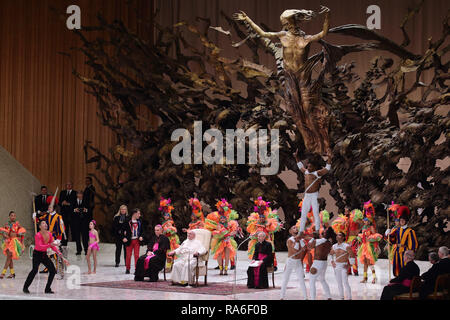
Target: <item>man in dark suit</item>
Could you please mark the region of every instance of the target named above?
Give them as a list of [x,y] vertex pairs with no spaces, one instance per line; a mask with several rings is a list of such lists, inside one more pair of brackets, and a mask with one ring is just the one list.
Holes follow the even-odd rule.
[[421,275],[421,277],[424,281],[419,291],[420,299],[426,299],[429,294],[433,293],[435,287],[436,281],[439,275],[448,274],[450,273],[450,260],[448,257],[448,247],[440,247],[438,253],[440,260],[431,267],[428,271]]
[[45,212],[48,210],[48,206],[47,199],[48,195],[47,193],[48,191],[46,186],[41,186],[41,194],[35,197],[35,209],[37,213],[44,212]]
[[404,259],[405,265],[400,271],[398,276],[390,281],[388,285],[384,287],[380,300],[393,300],[394,296],[409,292],[410,288],[411,281],[414,276],[419,276],[420,270],[418,266],[414,261],[415,253],[411,250],[407,250],[404,254]]
[[[59,203],[61,207],[60,213],[62,216],[65,227],[66,237],[62,239],[61,245],[66,248],[70,231],[71,219],[77,198],[76,191],[72,189],[73,185],[70,181],[66,183],[66,189],[61,192],[59,198]],[[73,240],[73,234],[72,236],[72,241]]]
[[88,213],[91,221],[93,218],[93,211],[95,207],[95,195],[96,191],[95,188],[92,183],[92,178],[88,176],[85,178],[85,182],[86,186],[83,193],[83,198],[86,202],[90,211]]
[[79,191],[77,193],[77,198],[75,202],[72,217],[72,233],[76,246],[77,250],[76,255],[81,255],[82,248],[81,243],[82,242],[85,255],[87,254],[89,239],[89,222],[93,219],[90,219],[89,212],[89,206],[84,199],[83,192]]

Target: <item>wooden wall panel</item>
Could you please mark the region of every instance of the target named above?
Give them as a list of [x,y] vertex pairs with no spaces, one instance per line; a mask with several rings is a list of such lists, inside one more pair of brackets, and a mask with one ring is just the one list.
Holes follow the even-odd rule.
[[66,8],[73,3],[81,8],[82,25],[94,25],[98,22],[96,16],[99,11],[109,21],[116,19],[122,20],[126,26],[151,41],[153,35],[148,26],[138,23],[139,18],[149,19],[154,9],[153,0],[134,0],[129,7],[124,0],[2,0],[0,6],[0,143],[8,151],[43,183],[53,190],[58,186],[62,188],[67,180],[73,180],[75,188],[82,188],[84,184],[84,176],[93,168],[85,165],[83,149],[85,140],[90,140],[104,152],[115,143],[113,135],[102,126],[96,114],[97,110],[95,99],[85,91],[85,86],[71,74],[74,66],[81,74],[89,75],[90,71],[82,54],[77,52],[72,59],[59,53],[69,53],[71,48],[81,44],[77,36],[66,28]]

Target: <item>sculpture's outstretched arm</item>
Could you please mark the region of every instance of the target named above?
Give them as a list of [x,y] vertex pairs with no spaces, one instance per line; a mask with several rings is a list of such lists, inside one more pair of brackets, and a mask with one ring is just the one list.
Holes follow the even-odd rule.
[[306,37],[306,41],[307,40],[310,42],[318,41],[325,37],[328,33],[329,27],[329,15],[330,9],[326,7],[322,6],[321,5],[321,9],[320,14],[324,13],[325,14],[325,18],[323,28],[323,30],[319,33],[315,35],[309,36]]
[[262,37],[265,38],[273,39],[278,38],[284,34],[284,32],[266,32],[263,30],[247,16],[245,12],[241,11],[238,13],[233,14],[233,18],[236,20],[241,21],[246,21],[257,34]]

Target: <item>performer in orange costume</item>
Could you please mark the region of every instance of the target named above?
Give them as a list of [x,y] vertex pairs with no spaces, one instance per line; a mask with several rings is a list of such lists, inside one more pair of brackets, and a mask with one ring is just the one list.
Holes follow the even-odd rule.
[[9,220],[2,229],[0,227],[0,235],[5,239],[0,242],[0,247],[4,255],[7,257],[3,271],[0,275],[0,279],[3,279],[6,273],[8,268],[10,269],[10,274],[7,278],[15,278],[15,273],[14,269],[13,260],[18,260],[23,253],[25,248],[23,243],[24,235],[26,231],[19,223],[16,219],[16,214],[13,210],[9,214]]
[[220,275],[227,275],[228,266],[229,260],[236,255],[237,242],[233,239],[238,230],[238,224],[236,220],[238,217],[237,211],[231,209],[231,205],[226,199],[222,199],[216,203],[216,207],[218,210],[207,215],[205,222],[205,229],[212,231],[211,251],[219,265]]
[[[164,221],[162,225],[163,229],[163,234],[169,239],[170,243],[170,252],[176,249],[180,246],[180,242],[177,233],[177,229],[174,222],[172,218],[171,211],[175,208],[171,204],[171,198],[166,199],[161,196],[159,211],[163,212]],[[167,256],[166,269],[170,269],[172,265],[175,258],[171,256]]]
[[272,250],[274,257],[273,265],[276,269],[277,265],[275,253],[274,238],[274,233],[280,230],[283,224],[279,222],[278,216],[276,210],[273,212],[269,205],[270,203],[263,200],[262,197],[258,197],[258,199],[254,201],[255,204],[254,211],[249,217],[247,221],[247,231],[250,235],[251,239],[248,245],[248,255],[249,259],[253,258],[255,247],[258,242],[258,233],[261,231],[266,234],[266,241],[272,245]]
[[190,198],[189,200],[189,204],[192,208],[191,221],[191,223],[189,223],[189,228],[183,228],[182,230],[183,232],[187,232],[196,229],[204,229],[204,222],[205,220],[204,215],[202,211],[202,206],[200,202],[197,198]]
[[379,242],[383,238],[382,235],[376,232],[375,214],[375,210],[370,200],[364,204],[364,212],[365,216],[364,221],[364,225],[362,228],[362,232],[358,235],[357,239],[361,244],[358,250],[358,257],[360,261],[364,266],[364,277],[361,283],[366,283],[368,279],[367,272],[369,266],[371,267],[372,273],[372,283],[376,283],[377,278],[376,277],[374,266],[377,260],[380,250],[379,246]]

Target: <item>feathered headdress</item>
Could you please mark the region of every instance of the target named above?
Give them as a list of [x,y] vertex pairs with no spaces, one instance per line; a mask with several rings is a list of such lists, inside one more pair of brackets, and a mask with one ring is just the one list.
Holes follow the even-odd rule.
[[364,203],[364,211],[365,219],[367,219],[372,223],[370,224],[375,224],[375,210],[373,205],[371,202],[371,200],[370,200]]
[[407,221],[409,220],[411,214],[409,208],[406,206],[399,206],[398,211],[397,209],[399,219],[403,219]]
[[355,209],[350,212],[350,220],[353,221],[362,220],[364,217],[363,211],[362,213],[361,210],[357,209]]
[[171,218],[171,212],[174,208],[171,204],[171,200],[170,198],[166,199],[162,197],[161,196],[159,211],[162,211],[164,215],[165,214],[168,214]]
[[328,223],[330,219],[330,215],[328,211],[326,210],[324,210],[320,212],[321,214],[321,219],[323,224]]
[[[229,203],[228,203],[226,199],[222,198],[221,200],[216,203],[216,207],[219,211],[220,208],[228,207],[226,208],[230,209],[232,208],[232,205]],[[224,211],[226,211],[225,209]]]
[[336,234],[340,232],[342,232],[345,234],[347,234],[347,222],[348,218],[345,215],[341,214],[335,219],[334,219],[331,225]]
[[269,206],[270,202],[267,202],[263,200],[261,196],[254,201],[255,205],[254,208],[254,212],[256,212],[259,214],[261,209],[263,208],[264,209],[263,213],[266,218],[267,219],[270,212],[271,211]]
[[197,217],[204,221],[204,216],[202,210],[202,206],[198,198],[190,198],[189,201],[189,205],[193,208],[192,213]]
[[390,206],[388,208],[389,213],[392,218],[399,219],[398,210],[400,206],[400,205],[394,203],[394,201],[392,201]]

